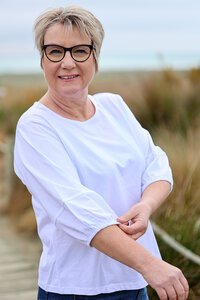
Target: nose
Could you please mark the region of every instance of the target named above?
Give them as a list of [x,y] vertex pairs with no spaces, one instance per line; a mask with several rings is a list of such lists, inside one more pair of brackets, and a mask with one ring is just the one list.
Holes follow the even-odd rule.
[[65,68],[70,69],[75,67],[75,62],[71,56],[70,52],[68,51],[66,51],[65,55],[62,61],[62,67]]

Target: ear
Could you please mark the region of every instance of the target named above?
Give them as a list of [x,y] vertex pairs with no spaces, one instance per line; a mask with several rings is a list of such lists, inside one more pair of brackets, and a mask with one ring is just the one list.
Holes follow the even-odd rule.
[[40,60],[40,65],[43,71],[43,55]]
[[44,52],[42,52],[40,60],[40,65],[43,71],[43,64]]

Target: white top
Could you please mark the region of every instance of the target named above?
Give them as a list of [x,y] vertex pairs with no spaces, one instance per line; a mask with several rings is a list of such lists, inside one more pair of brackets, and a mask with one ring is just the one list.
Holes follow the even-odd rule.
[[[160,148],[154,145],[148,132],[142,128],[120,96],[106,93],[89,96],[96,109],[95,115],[88,120],[83,122],[67,119],[54,112],[39,102],[35,103],[28,111],[23,114],[18,123],[16,135],[14,162],[15,171],[32,195],[32,202],[38,225],[38,232],[43,244],[43,251],[40,262],[39,271],[39,286],[45,290],[63,294],[75,294],[92,295],[130,289],[138,289],[143,287],[147,284],[139,273],[107,256],[90,246],[90,242],[98,231],[112,224],[117,224],[116,219],[129,209],[133,204],[138,202],[144,189],[151,183],[160,180],[166,180],[172,183],[172,176],[166,155]],[[147,232],[137,241],[156,256],[160,258],[160,255],[150,223]]]

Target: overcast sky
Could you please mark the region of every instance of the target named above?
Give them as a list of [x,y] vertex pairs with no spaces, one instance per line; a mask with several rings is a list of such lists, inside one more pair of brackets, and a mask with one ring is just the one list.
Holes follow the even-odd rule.
[[35,18],[46,9],[58,6],[64,6],[74,4],[80,5],[92,11],[101,21],[105,29],[106,35],[102,51],[102,56],[106,58],[114,54],[122,53],[131,54],[164,54],[176,53],[180,55],[187,53],[198,56],[200,53],[200,0],[98,0],[76,0],[65,1],[61,0],[1,0],[0,5],[0,71],[14,67],[15,63],[19,68],[23,63],[23,59],[27,61],[27,64],[34,60],[38,59],[34,46],[34,42],[32,29]]

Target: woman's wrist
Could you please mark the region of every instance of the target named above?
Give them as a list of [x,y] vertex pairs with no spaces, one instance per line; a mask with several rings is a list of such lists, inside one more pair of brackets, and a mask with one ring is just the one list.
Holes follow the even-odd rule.
[[168,196],[170,192],[171,187],[169,182],[164,180],[160,180],[152,183],[148,186],[147,186],[142,195],[141,200],[142,203],[145,203],[146,206],[149,211],[150,216],[154,213],[159,206],[163,203]]
[[140,202],[143,206],[144,208],[143,209],[146,213],[149,219],[150,217],[154,211],[154,208],[151,202],[146,199],[141,199],[141,202]]

